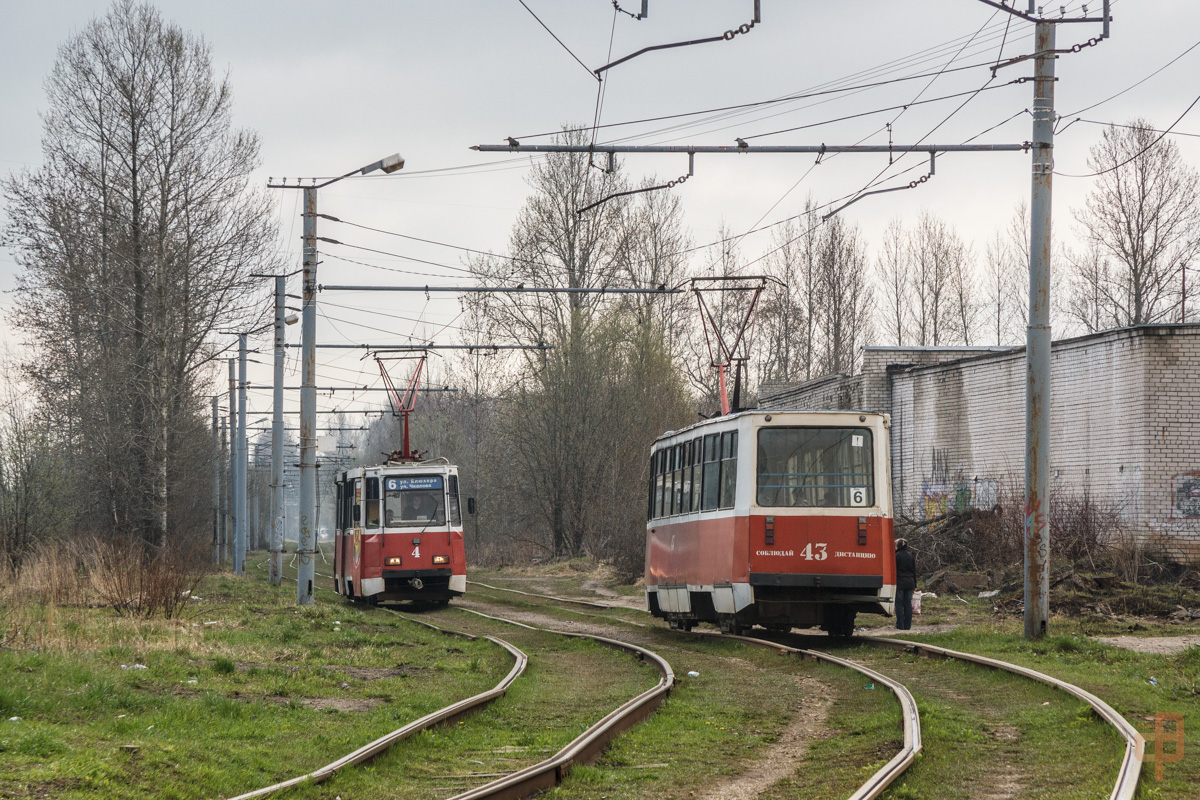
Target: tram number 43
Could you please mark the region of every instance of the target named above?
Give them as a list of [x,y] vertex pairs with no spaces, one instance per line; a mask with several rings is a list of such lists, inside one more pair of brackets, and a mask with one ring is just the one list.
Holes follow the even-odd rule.
[[828,555],[826,549],[826,543],[809,543],[801,550],[799,555],[806,560],[811,560],[822,561],[827,559]]

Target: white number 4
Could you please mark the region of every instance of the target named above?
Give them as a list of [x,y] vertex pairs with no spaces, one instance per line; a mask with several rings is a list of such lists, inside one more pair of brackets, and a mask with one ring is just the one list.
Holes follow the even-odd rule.
[[417,558],[421,557],[420,556],[419,546],[415,547],[412,553],[412,557]]
[[[801,552],[801,556],[807,560],[815,560],[822,561],[827,559],[826,543],[809,543]],[[818,549],[815,552],[814,547]]]

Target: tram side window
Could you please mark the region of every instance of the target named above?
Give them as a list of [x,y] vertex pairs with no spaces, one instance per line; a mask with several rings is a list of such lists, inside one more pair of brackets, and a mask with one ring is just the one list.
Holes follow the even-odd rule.
[[460,501],[458,487],[458,476],[451,474],[448,478],[448,498],[447,500],[451,526],[460,526],[462,523],[460,509]]
[[676,487],[679,477],[679,464],[676,460],[677,452],[672,446],[667,452],[667,477],[667,489],[666,494],[662,501],[662,510],[668,516],[679,513],[678,502],[676,495]]
[[679,513],[691,513],[691,472],[695,470],[696,460],[692,453],[692,449],[690,441],[685,441],[685,443],[678,446],[683,447],[683,486],[679,488],[679,496],[683,504],[680,508]]
[[339,532],[344,528],[343,522],[344,512],[344,483],[340,482],[335,483],[336,493],[335,516],[335,530]]
[[721,437],[721,475],[719,508],[730,508],[734,506],[734,501],[736,486],[737,458],[737,441],[738,435],[736,431],[723,433]]
[[378,528],[380,525],[380,502],[379,479],[375,477],[366,478],[366,498],[365,521],[364,527],[369,528]]
[[681,444],[674,447],[675,455],[674,492],[673,513],[677,514],[684,513],[683,498],[683,486],[685,475],[686,463],[684,446]]
[[660,451],[655,455],[654,498],[654,517],[659,518],[663,516],[664,467],[665,451]]
[[702,502],[701,509],[706,510],[712,510],[718,508],[719,478],[720,465],[719,452],[719,434],[713,434],[704,437],[703,444],[703,479]]
[[648,490],[647,501],[647,520],[654,519],[654,505],[655,473],[655,468],[657,459],[656,455],[652,455],[650,459],[649,468]]

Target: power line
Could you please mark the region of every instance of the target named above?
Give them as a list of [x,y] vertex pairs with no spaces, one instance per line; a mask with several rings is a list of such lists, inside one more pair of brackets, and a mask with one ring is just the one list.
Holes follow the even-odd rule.
[[1177,56],[1145,77],[1126,88],[1112,95],[1105,99],[1086,107],[1063,115],[1067,117],[1082,113],[1104,104],[1126,93],[1152,78],[1174,64],[1200,45],[1200,40],[1190,46]]
[[560,45],[577,63],[587,71],[589,77],[594,79],[599,80],[598,76],[594,74],[592,70],[570,50],[554,32],[536,15],[523,0],[517,0],[529,13]]
[[1069,174],[1056,171],[1053,174],[1063,177],[1082,178],[1096,177],[1116,170],[1132,162],[1157,145],[1167,135],[1172,132],[1173,128],[1200,102],[1199,94],[1177,119],[1153,141],[1136,154],[1116,165],[1096,172],[1085,174]]

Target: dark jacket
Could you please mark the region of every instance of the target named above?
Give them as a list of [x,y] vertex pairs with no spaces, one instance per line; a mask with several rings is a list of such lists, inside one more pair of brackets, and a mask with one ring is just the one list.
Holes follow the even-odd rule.
[[911,551],[907,548],[896,550],[896,573],[897,589],[904,590],[916,590],[916,572],[915,559]]

